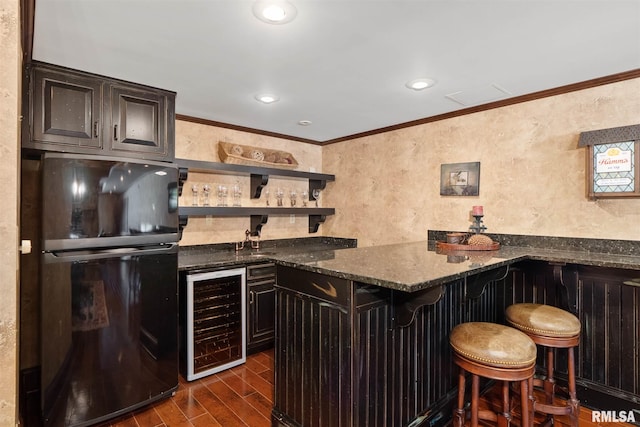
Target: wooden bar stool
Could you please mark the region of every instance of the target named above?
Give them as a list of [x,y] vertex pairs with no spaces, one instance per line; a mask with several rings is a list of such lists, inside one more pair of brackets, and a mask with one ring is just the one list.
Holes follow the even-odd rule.
[[[526,334],[538,345],[546,349],[546,377],[542,379],[534,379],[534,387],[540,387],[544,390],[545,402],[534,401],[534,410],[548,415],[548,422],[553,422],[553,415],[568,415],[571,426],[578,427],[579,403],[576,393],[574,348],[579,346],[581,326],[579,319],[571,313],[556,307],[541,304],[522,303],[509,306],[506,310],[506,320],[508,324],[520,330]],[[553,404],[557,389],[554,376],[554,351],[559,348],[568,350],[568,389],[566,393],[567,403],[563,405]]]
[[[466,418],[465,409],[465,397],[466,371],[472,375],[470,414],[471,426],[476,427],[479,419],[496,422],[498,426],[508,426],[512,421],[509,392],[509,383],[519,381],[521,400],[521,426],[532,426],[533,418],[532,406],[533,376],[535,372],[536,345],[527,335],[511,327],[487,322],[469,322],[460,324],[453,328],[450,334],[450,344],[453,350],[454,363],[459,366],[458,402],[453,417],[453,426],[458,427],[463,426]],[[502,392],[502,412],[479,411],[479,377],[503,381]]]

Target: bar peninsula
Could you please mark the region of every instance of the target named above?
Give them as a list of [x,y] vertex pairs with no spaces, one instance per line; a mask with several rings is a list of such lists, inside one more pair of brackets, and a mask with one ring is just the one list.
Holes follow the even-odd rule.
[[[440,253],[432,242],[422,242],[272,256],[277,265],[276,305],[275,386],[272,426],[398,426],[443,425],[449,420],[456,391],[456,372],[450,358],[448,333],[456,324],[469,321],[486,321],[504,323],[504,308],[515,302],[537,302],[559,306],[578,314],[584,326],[607,328],[606,322],[620,321],[620,316],[605,319],[599,308],[583,299],[596,300],[603,285],[610,294],[612,283],[618,285],[617,298],[610,307],[637,328],[640,317],[636,312],[640,306],[640,256],[542,248],[505,246],[495,251],[471,251]],[[605,394],[624,408],[640,407],[640,385],[625,383],[625,378],[638,378],[638,372],[621,372],[620,365],[632,370],[640,366],[639,337],[632,332],[619,339],[637,350],[626,360],[608,360],[605,368],[592,372],[587,368],[597,362],[598,354],[579,352],[580,366],[578,376],[581,401],[588,406],[590,399],[601,404]],[[594,336],[584,337],[581,345],[594,347],[601,338],[594,329]],[[612,372],[620,372],[619,383],[609,384]],[[593,316],[600,316],[601,323],[592,322]]]

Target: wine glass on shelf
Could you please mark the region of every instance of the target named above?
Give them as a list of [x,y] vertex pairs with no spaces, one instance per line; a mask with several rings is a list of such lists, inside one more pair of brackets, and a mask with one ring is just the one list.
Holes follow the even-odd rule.
[[270,199],[269,201],[270,195],[270,191],[267,187],[264,191],[265,198],[267,207],[270,206]]
[[291,207],[296,207],[297,193],[294,189],[290,190],[290,195],[289,193],[290,199]]
[[318,203],[320,192],[320,190],[318,189],[313,189],[312,191],[312,195],[315,200],[315,206],[318,207]]
[[191,188],[192,190],[192,206],[198,206],[199,196],[199,189],[197,184],[193,184]]
[[277,206],[280,207],[284,206],[283,205],[284,191],[280,188],[279,187],[276,191]]
[[219,185],[218,188],[218,206],[223,207],[227,206],[227,202],[226,201],[228,193],[228,188],[224,185]]
[[209,206],[210,204],[210,194],[211,188],[209,184],[204,184],[202,188],[203,196],[203,206]]
[[303,207],[307,207],[308,201],[308,192],[305,188],[301,193],[301,198]]
[[236,181],[236,182],[233,187],[233,206],[236,207],[240,207],[241,205],[242,190],[239,181]]

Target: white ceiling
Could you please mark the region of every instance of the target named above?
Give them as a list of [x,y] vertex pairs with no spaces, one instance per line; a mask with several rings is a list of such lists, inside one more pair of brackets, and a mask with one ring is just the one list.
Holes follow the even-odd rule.
[[[640,0],[290,0],[297,10],[297,18],[285,25],[271,25],[258,20],[252,13],[254,1],[240,0],[36,0],[33,59],[176,91],[176,113],[318,142],[327,141],[492,102],[628,71],[640,69]],[[405,88],[406,81],[426,76],[437,80],[436,86],[419,92]],[[279,95],[280,101],[267,105],[255,101],[254,95],[267,92]],[[300,119],[313,122],[308,126],[298,125]],[[451,99],[459,99],[465,99],[465,106]]]

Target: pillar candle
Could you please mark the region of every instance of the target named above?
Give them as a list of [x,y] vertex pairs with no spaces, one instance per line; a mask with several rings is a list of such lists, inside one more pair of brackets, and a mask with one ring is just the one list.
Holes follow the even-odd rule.
[[477,216],[483,215],[483,206],[473,206],[472,209],[472,215]]

